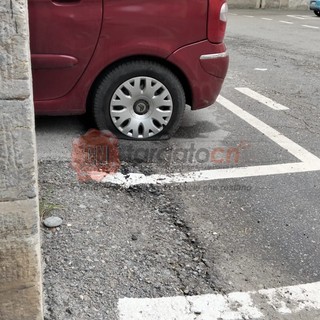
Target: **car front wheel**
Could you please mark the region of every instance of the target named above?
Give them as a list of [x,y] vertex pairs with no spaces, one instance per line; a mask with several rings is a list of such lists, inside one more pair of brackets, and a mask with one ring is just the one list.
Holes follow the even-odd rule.
[[177,77],[167,68],[157,63],[149,61],[130,61],[122,64],[116,67],[105,75],[97,86],[94,95],[94,103],[93,112],[95,121],[99,130],[109,129],[118,136],[123,138],[140,140],[141,139],[147,140],[164,136],[169,138],[177,130],[181,122],[185,107],[186,100],[183,87]]
[[314,10],[314,12],[319,18],[320,16],[320,10]]

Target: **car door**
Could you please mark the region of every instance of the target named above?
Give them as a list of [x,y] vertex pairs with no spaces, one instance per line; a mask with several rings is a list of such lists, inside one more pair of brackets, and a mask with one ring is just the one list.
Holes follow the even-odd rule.
[[99,38],[101,28],[103,11],[103,0],[28,0],[32,66],[34,95],[34,100],[47,100],[56,99],[65,95],[71,91],[87,67],[94,52]]

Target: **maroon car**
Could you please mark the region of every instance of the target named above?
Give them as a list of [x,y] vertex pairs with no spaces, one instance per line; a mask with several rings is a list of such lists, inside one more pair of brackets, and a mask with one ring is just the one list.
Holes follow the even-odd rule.
[[61,115],[82,114],[89,111],[93,114],[98,129],[109,129],[120,137],[136,139],[148,139],[164,135],[171,136],[179,126],[187,103],[194,110],[209,106],[215,101],[221,89],[228,67],[228,55],[223,41],[225,33],[228,7],[225,0],[29,0],[30,25],[34,96],[36,113],[40,115]]

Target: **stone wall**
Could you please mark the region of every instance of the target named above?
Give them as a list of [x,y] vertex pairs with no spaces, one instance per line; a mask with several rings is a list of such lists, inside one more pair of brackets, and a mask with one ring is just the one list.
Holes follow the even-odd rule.
[[229,9],[230,8],[241,8],[248,9],[259,8],[260,6],[260,0],[228,0]]
[[288,0],[288,4],[289,8],[302,9],[308,9],[309,7],[309,0]]
[[308,7],[309,1],[307,0],[228,0],[229,7],[232,8],[248,8],[246,9],[253,8],[279,8],[300,9],[308,9]]
[[0,320],[42,320],[42,296],[40,258],[39,218],[38,207],[35,143],[34,119],[30,64],[29,41],[29,36],[27,14],[27,0],[0,0]]

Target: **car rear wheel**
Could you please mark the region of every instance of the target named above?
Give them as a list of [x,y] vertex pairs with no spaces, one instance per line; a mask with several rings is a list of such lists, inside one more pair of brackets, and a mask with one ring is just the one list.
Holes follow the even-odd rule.
[[319,18],[320,16],[320,10],[314,10],[314,12]]
[[99,130],[109,129],[118,136],[122,138],[139,140],[143,139],[145,140],[163,137],[171,137],[180,125],[184,112],[186,100],[183,88],[177,77],[167,68],[157,63],[149,61],[132,61],[121,64],[106,74],[97,86],[94,95],[94,103],[93,112],[95,121]]

